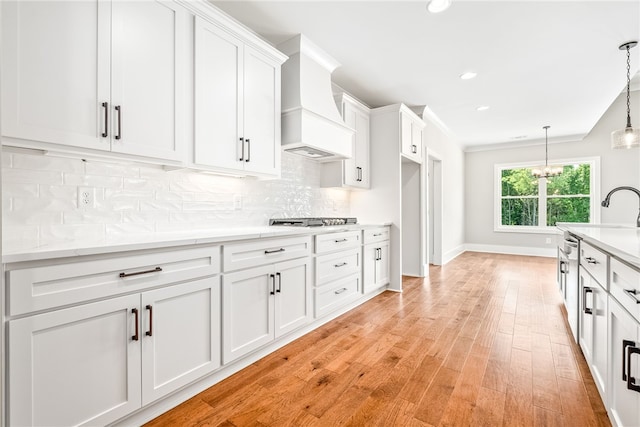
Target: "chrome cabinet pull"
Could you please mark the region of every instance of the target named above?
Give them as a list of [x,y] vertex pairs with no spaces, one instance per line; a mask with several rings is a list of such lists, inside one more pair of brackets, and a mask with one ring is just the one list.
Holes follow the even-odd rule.
[[122,136],[121,131],[121,107],[122,106],[118,105],[114,107],[117,113],[117,133],[115,137],[116,140],[120,140]]
[[626,365],[627,372],[626,377],[627,375],[627,389],[638,392],[640,392],[640,386],[635,384],[636,379],[631,375],[631,358],[633,354],[640,354],[640,348],[633,346],[629,346],[627,356],[627,361]]
[[333,241],[336,243],[348,242],[347,241],[347,240],[345,237],[344,239],[339,239]]
[[347,265],[347,262],[341,262],[343,263],[335,264],[334,263],[334,267],[337,268],[342,267]]
[[638,292],[636,289],[632,289],[628,290],[629,289],[623,289],[624,293],[628,295],[630,298],[634,300],[636,304],[640,304],[640,300],[638,300],[637,296]]
[[149,312],[149,330],[144,334],[147,336],[152,336],[153,322],[153,309],[151,305],[146,305],[146,307],[145,307]]
[[251,139],[247,138],[245,140],[247,144],[247,156],[245,162],[250,162],[251,149],[250,140]]
[[132,337],[131,339],[134,341],[138,341],[139,339],[139,313],[137,308],[133,308],[132,311],[132,312],[135,316],[135,333]]
[[108,104],[108,102],[104,102],[103,101],[102,106],[104,109],[104,132],[100,135],[104,138],[108,137],[108,123],[109,125],[108,116],[109,109]]
[[587,292],[593,294],[593,289],[588,287],[583,287],[583,312],[586,314],[593,314],[593,312],[591,308],[587,308],[586,299]]
[[591,257],[587,257],[586,256],[585,261],[587,261],[587,263],[592,264],[597,264],[597,260],[595,258]]
[[272,282],[272,289],[271,287],[270,295],[275,295],[275,276],[274,274],[270,274],[269,276]]
[[280,248],[276,250],[265,250],[264,252],[265,254],[269,254],[283,252],[285,251],[285,248]]
[[340,294],[348,290],[347,288],[342,288],[333,292],[336,294]]
[[124,278],[134,276],[145,274],[146,274],[163,271],[161,267],[155,267],[154,269],[137,272],[131,273],[127,273],[121,272],[119,275],[120,278]]
[[282,282],[281,273],[277,271],[276,276],[278,280],[278,288],[276,290],[277,293],[281,293],[281,280]]
[[244,161],[245,151],[245,149],[244,138],[242,137],[239,138],[241,145],[241,155],[239,159],[239,161]]

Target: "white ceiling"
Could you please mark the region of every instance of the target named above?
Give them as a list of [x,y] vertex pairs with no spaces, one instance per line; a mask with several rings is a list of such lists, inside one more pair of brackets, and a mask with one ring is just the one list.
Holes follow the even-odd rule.
[[[472,150],[487,144],[530,143],[544,139],[543,125],[550,125],[549,142],[582,139],[626,86],[626,52],[618,49],[619,45],[630,40],[640,40],[640,1],[507,1],[455,0],[447,11],[436,15],[426,12],[426,1],[237,1],[211,1],[217,6],[275,45],[301,32],[342,64],[332,75],[333,81],[372,107],[401,102],[411,106],[426,105],[462,146]],[[640,62],[640,46],[632,50],[632,76],[637,72]],[[458,75],[471,70],[478,74],[474,80],[461,80]],[[632,109],[632,122],[640,126],[640,111]],[[490,109],[480,112],[475,109],[481,105],[489,105]],[[620,127],[624,126],[625,117],[620,117]]]

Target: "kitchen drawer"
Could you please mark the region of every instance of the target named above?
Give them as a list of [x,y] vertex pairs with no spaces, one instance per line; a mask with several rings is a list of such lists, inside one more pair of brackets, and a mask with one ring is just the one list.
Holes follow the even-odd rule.
[[355,231],[340,232],[336,233],[322,234],[316,236],[316,249],[315,247],[316,254],[327,253],[332,251],[356,247],[360,245],[360,230]]
[[583,241],[580,243],[580,265],[588,271],[591,275],[594,278],[608,291],[608,255],[600,250]]
[[317,287],[349,275],[360,272],[360,248],[357,248],[348,250],[337,252],[316,257],[315,264],[316,279],[315,283]]
[[319,317],[332,311],[359,298],[359,292],[360,274],[355,274],[332,283],[331,285],[315,289],[315,316]]
[[640,322],[640,271],[626,265],[614,258],[611,258],[610,293],[636,320]]
[[52,265],[45,265],[7,271],[8,301],[8,311],[11,316],[37,311],[140,290],[216,274],[220,272],[220,246],[215,246],[159,252],[123,255],[118,253],[112,257]]
[[227,272],[235,270],[278,262],[311,255],[311,240],[310,236],[298,236],[296,237],[269,239],[259,239],[244,243],[229,244],[223,246],[223,271]]
[[363,244],[367,244],[374,243],[382,241],[390,240],[390,227],[379,227],[381,228],[365,229],[363,232]]

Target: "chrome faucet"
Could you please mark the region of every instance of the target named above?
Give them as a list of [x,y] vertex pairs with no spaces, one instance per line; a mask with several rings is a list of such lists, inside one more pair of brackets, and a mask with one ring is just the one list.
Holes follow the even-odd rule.
[[[621,186],[613,189],[606,195],[605,199],[601,202],[601,206],[605,207],[605,208],[609,207],[611,195],[616,192],[620,190],[628,190],[634,192],[639,198],[640,200],[640,190],[637,189],[633,187],[627,186]],[[636,223],[637,227],[640,227],[640,212],[639,214]]]

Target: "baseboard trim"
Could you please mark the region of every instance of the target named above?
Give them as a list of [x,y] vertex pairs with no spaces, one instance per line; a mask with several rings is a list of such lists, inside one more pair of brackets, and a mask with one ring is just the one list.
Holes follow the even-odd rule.
[[555,258],[557,255],[556,247],[548,248],[531,247],[519,246],[493,245],[479,244],[473,244],[467,243],[465,246],[466,251],[493,253],[516,255],[547,257]]
[[442,265],[444,265],[451,261],[463,253],[467,250],[466,245],[461,245],[443,254],[443,260]]

